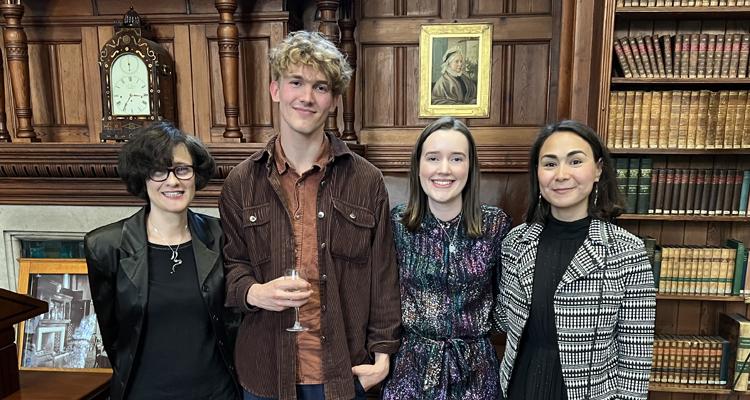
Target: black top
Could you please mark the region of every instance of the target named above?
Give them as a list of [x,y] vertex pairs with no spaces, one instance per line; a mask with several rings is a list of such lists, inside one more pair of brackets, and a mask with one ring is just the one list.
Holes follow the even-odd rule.
[[210,320],[198,286],[198,279],[191,241],[178,247],[178,257],[183,263],[174,267],[174,273],[170,273],[175,263],[170,260],[172,252],[168,247],[149,243],[148,254],[148,270],[149,287],[146,313],[143,324],[143,333],[139,351],[135,361],[131,379],[132,385],[126,398],[134,399],[234,399],[236,394],[230,374],[221,358]]
[[555,292],[568,266],[587,236],[591,218],[587,217],[578,221],[568,222],[559,221],[550,215],[544,228],[539,237],[539,244],[537,249],[530,314],[523,332],[508,392],[508,398],[514,400],[566,400],[567,396],[563,379],[558,345],[553,302]]

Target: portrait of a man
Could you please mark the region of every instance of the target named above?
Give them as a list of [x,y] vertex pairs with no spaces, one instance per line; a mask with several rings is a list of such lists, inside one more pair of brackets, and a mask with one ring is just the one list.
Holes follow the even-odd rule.
[[[442,56],[442,61],[440,65],[440,73],[434,83],[432,90],[432,105],[448,105],[469,104],[474,105],[477,101],[477,93],[476,74],[472,77],[468,71],[476,71],[476,63],[470,63],[461,47],[467,48],[467,46],[455,45],[447,49]],[[472,42],[478,42],[476,39]],[[465,45],[467,41],[462,42]],[[476,48],[476,44],[472,47]]]

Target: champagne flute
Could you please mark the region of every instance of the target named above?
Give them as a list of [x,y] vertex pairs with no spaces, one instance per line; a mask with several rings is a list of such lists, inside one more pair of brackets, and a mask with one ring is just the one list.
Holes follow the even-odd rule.
[[[299,321],[299,307],[294,307],[295,313],[295,321],[293,327],[286,328],[287,331],[292,332],[301,332],[306,331],[309,329],[301,325]],[[300,271],[294,268],[289,268],[285,270],[285,277],[295,280],[298,279],[303,279],[300,273]]]

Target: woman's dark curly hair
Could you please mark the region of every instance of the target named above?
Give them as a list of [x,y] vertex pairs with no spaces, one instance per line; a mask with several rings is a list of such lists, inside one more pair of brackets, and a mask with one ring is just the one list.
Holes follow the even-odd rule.
[[163,121],[139,129],[132,134],[130,140],[123,146],[119,155],[118,166],[118,174],[126,184],[128,192],[148,202],[146,184],[152,170],[171,167],[173,162],[173,149],[180,144],[184,144],[192,157],[195,176],[196,191],[204,188],[213,174],[216,166],[215,161],[201,142],[193,136],[186,134],[175,127],[171,122]]

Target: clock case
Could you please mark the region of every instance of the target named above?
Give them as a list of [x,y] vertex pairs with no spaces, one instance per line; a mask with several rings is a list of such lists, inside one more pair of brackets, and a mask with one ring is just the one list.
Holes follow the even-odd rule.
[[[132,8],[124,16],[122,23],[115,24],[115,33],[111,39],[105,43],[100,52],[99,61],[102,89],[102,131],[100,135],[100,141],[127,141],[134,131],[142,127],[164,119],[175,122],[176,113],[175,100],[175,82],[174,63],[170,55],[164,47],[144,36],[149,34],[146,26],[142,25],[140,17]],[[116,59],[124,54],[133,54],[142,60],[147,67],[150,115],[113,115],[111,70]]]

